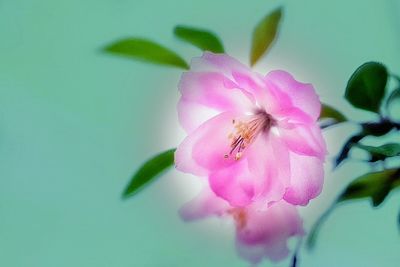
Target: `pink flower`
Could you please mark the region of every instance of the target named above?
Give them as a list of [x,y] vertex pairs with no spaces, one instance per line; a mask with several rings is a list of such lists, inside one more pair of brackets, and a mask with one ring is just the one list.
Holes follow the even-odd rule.
[[273,71],[264,76],[254,72],[236,60],[224,54],[214,54],[206,52],[203,56],[192,60],[190,71],[183,74],[179,86],[182,95],[178,105],[179,120],[188,135],[177,149],[175,156],[176,168],[181,171],[208,178],[209,184],[216,195],[226,200],[234,207],[244,207],[256,201],[270,204],[283,199],[287,202],[296,205],[305,205],[321,192],[323,181],[323,164],[326,153],[326,147],[317,120],[319,116],[321,104],[311,84],[300,83],[285,71]]
[[254,264],[259,263],[264,257],[276,262],[285,259],[289,253],[287,242],[290,237],[298,236],[302,236],[304,233],[302,225],[302,221],[295,207],[283,201],[276,202],[267,208],[263,205],[258,203],[253,203],[246,207],[232,207],[225,201],[217,196],[209,190],[205,189],[201,194],[183,207],[180,212],[184,220],[189,221],[205,218],[212,215],[233,218],[236,226],[236,248],[239,255]]

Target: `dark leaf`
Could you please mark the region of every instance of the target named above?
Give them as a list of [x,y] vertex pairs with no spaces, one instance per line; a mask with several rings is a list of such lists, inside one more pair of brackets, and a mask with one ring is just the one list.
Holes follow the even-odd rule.
[[188,64],[177,54],[171,50],[160,45],[152,41],[144,39],[138,38],[130,38],[126,39],[120,40],[106,47],[105,50],[107,52],[140,60],[157,64],[173,66],[185,69],[189,68]]
[[393,157],[398,156],[400,155],[400,144],[394,143],[390,143],[380,146],[376,146],[378,147],[372,146],[368,146],[360,144],[357,144],[356,147],[357,147],[364,150],[368,152],[371,156],[372,161],[383,160],[389,157]]
[[383,171],[368,173],[359,177],[354,180],[350,184],[339,197],[338,202],[342,202],[350,200],[362,199],[367,198],[371,198],[373,205],[376,206],[380,205],[391,190],[398,186],[398,183],[395,182],[400,179],[400,169],[388,169]]
[[339,123],[347,121],[347,118],[340,112],[336,109],[331,106],[324,104],[322,104],[320,117],[320,121],[322,119],[330,119],[334,120],[335,123]]
[[400,124],[393,122],[389,120],[383,120],[379,122],[371,122],[363,123],[361,124],[363,131],[363,133],[366,137],[367,135],[378,136],[382,136],[388,133],[394,128],[398,129],[400,128]]
[[359,141],[365,137],[366,136],[362,133],[359,133],[349,138],[343,146],[342,149],[337,157],[335,161],[334,166],[335,167],[339,166],[348,156],[351,149],[353,145],[358,143]]
[[400,100],[400,88],[396,88],[396,89],[392,91],[388,98],[387,98],[385,106],[386,106],[386,109],[389,109],[391,103],[395,101],[396,100]]
[[174,155],[175,149],[170,149],[159,154],[150,159],[140,167],[138,171],[134,174],[131,180],[123,193],[123,197],[127,198],[134,195],[147,184],[152,181],[156,178],[165,170],[173,165],[174,161]]
[[253,66],[264,54],[271,46],[277,35],[278,29],[282,14],[282,8],[278,8],[271,13],[266,16],[258,23],[253,32],[252,39],[252,44],[250,56],[250,65]]
[[390,192],[392,188],[390,187],[393,186],[389,183],[383,183],[380,188],[371,196],[372,204],[374,207],[378,207],[379,205],[383,203],[383,202],[386,198]]
[[357,178],[352,182],[350,184],[337,199],[319,218],[312,227],[308,236],[306,243],[308,249],[312,249],[315,245],[317,237],[321,227],[328,217],[336,207],[338,204],[349,201],[370,198],[372,201],[372,205],[376,207],[382,203],[390,191],[400,186],[400,169],[388,169],[383,171],[368,173]]
[[350,78],[347,85],[345,94],[345,98],[355,107],[366,110],[374,112],[379,113],[380,106],[383,98],[385,94],[385,89],[388,78],[388,74],[387,70],[385,66],[379,63],[375,62],[367,62],[359,67],[353,74]]
[[201,29],[191,27],[181,26],[177,26],[174,30],[175,36],[182,40],[191,44],[205,51],[210,51],[216,53],[224,53],[224,49],[222,44],[219,38],[212,32]]

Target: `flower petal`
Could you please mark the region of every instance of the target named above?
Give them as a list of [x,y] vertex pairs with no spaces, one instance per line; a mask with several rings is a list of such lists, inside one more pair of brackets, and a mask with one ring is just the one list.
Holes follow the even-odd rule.
[[215,193],[219,197],[228,201],[231,206],[236,207],[242,207],[250,204],[252,200],[254,195],[253,178],[253,174],[249,171],[246,160],[240,160],[235,164],[229,167],[218,170],[211,173],[209,177],[209,183],[211,188]]
[[[219,112],[226,111],[241,111],[252,110],[253,104],[248,95],[240,89],[237,84],[230,80],[221,73],[213,72],[192,72],[190,71],[183,74],[178,87],[182,95],[180,103],[178,106],[178,114],[181,124],[187,132],[191,132],[205,121],[212,117],[206,116],[200,116],[208,113],[202,112],[200,108],[203,106],[205,110],[211,110]],[[187,123],[192,120],[194,122]],[[198,120],[199,117],[203,119]]]
[[306,156],[299,155],[295,153],[290,153],[290,167],[292,175],[290,185],[287,190],[283,198],[288,202],[294,205],[307,205],[310,200],[318,196],[322,190],[324,174],[323,164],[322,160],[316,157]]
[[287,96],[279,91],[275,91],[273,92],[266,87],[265,78],[261,75],[253,71],[247,66],[235,59],[225,54],[214,54],[209,52],[205,52],[202,57],[193,59],[191,63],[191,71],[202,72],[217,72],[221,73],[230,80],[234,81],[239,87],[254,97],[260,108],[262,107],[266,108],[267,113],[273,107],[278,107],[284,101],[283,97],[290,101]]
[[267,87],[266,83],[258,73],[244,72],[233,71],[232,75],[236,83],[247,92],[255,98],[255,102],[256,108],[265,110],[267,113],[272,114],[276,110],[281,108],[285,101],[289,101],[288,105],[291,105],[290,99],[283,94],[277,95],[275,91],[271,90],[272,88]]
[[289,182],[290,174],[289,152],[285,144],[272,132],[268,133],[264,133],[260,134],[253,144],[249,147],[247,157],[249,164],[249,168],[254,177],[255,196],[258,200],[262,199],[268,203],[282,199],[285,189]]
[[275,70],[277,71],[272,71],[266,75],[265,79],[272,84],[281,91],[285,93],[291,100],[294,106],[304,111],[315,121],[318,119],[320,113],[321,107],[320,103],[319,98],[311,84],[307,84],[296,81],[291,74],[281,70]]
[[244,258],[255,264],[261,261],[264,256],[275,262],[282,260],[287,257],[289,251],[287,246],[287,242],[290,237],[304,234],[302,226],[302,221],[295,207],[281,200],[265,210],[262,210],[250,207],[245,210],[245,223],[241,222],[237,223],[237,236],[236,241],[238,253]]
[[190,133],[178,147],[175,156],[175,160],[176,168],[181,171],[203,176],[213,171],[227,167],[238,162],[232,157],[226,158],[225,155],[230,152],[231,148],[230,149],[231,140],[227,137],[233,130],[233,125],[232,121],[239,116],[235,113],[229,112],[224,112],[207,121]]
[[318,157],[323,160],[327,152],[326,145],[324,139],[323,139],[321,130],[317,124],[310,125],[289,123],[280,121],[278,127],[279,133],[281,138],[286,144],[290,150],[296,153],[303,155],[314,156]]
[[181,208],[179,212],[184,221],[189,221],[196,220],[205,218],[211,216],[215,215],[220,216],[224,214],[229,208],[229,206],[227,202],[220,198],[218,198],[207,186],[202,189],[199,195],[187,203]]
[[228,79],[234,80],[232,74],[234,72],[251,74],[252,72],[248,67],[240,62],[234,58],[226,54],[216,54],[209,52],[204,52],[202,56],[193,58],[191,62],[191,66],[190,70],[197,72],[219,72],[224,74]]

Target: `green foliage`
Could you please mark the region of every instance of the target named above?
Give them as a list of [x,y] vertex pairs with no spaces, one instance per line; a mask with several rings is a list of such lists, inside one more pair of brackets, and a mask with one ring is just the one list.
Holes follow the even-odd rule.
[[252,44],[250,56],[250,65],[252,66],[256,64],[256,63],[271,46],[277,35],[278,29],[282,14],[282,8],[278,8],[271,13],[264,17],[256,26],[253,32],[252,39]]
[[123,193],[123,197],[126,198],[130,197],[134,195],[141,189],[155,179],[164,171],[168,168],[172,166],[174,162],[174,155],[175,149],[170,149],[159,154],[150,159],[142,165],[139,169],[133,176],[131,180]]
[[336,167],[340,165],[344,160],[348,158],[349,153],[354,144],[356,144],[365,137],[365,134],[361,132],[352,136],[346,141],[337,157],[336,158],[334,163],[334,167]]
[[176,26],[174,30],[174,35],[178,38],[195,46],[205,51],[210,51],[216,53],[224,53],[224,49],[222,43],[218,37],[213,33],[209,31],[202,29],[184,26]]
[[104,50],[107,52],[140,60],[157,64],[166,65],[172,66],[184,69],[188,69],[189,67],[187,63],[177,54],[169,49],[162,46],[152,41],[140,38],[130,38],[117,41],[108,46]]
[[366,151],[371,155],[371,162],[374,162],[379,160],[383,160],[389,157],[393,157],[398,156],[400,155],[400,144],[396,143],[390,143],[380,146],[368,146],[360,144],[358,144],[355,146]]
[[326,104],[322,104],[321,110],[320,119],[332,119],[337,123],[339,123],[347,121],[347,118],[339,111],[331,106],[330,106]]
[[388,110],[390,106],[395,100],[400,100],[400,88],[396,88],[396,89],[392,91],[388,98],[387,97],[386,103],[385,105]]
[[393,189],[400,187],[400,169],[396,168],[388,169],[382,171],[367,173],[357,178],[351,182],[337,199],[320,217],[312,227],[307,239],[306,244],[309,249],[312,249],[315,245],[317,236],[323,223],[337,206],[338,204],[350,201],[362,199],[371,199],[373,207],[379,206]]
[[355,145],[364,138],[368,136],[373,136],[377,137],[382,136],[388,133],[394,129],[400,130],[400,123],[395,122],[388,120],[384,119],[378,122],[369,122],[361,124],[362,131],[352,136],[346,141],[341,150],[339,154],[336,158],[334,167],[336,167],[346,159],[347,159],[350,151]]
[[357,178],[351,183],[339,197],[338,202],[342,202],[350,200],[360,199],[371,198],[373,206],[379,206],[383,201],[390,191],[399,185],[399,183],[395,183],[400,179],[400,169],[388,169],[381,171],[368,173]]
[[375,62],[367,62],[359,67],[353,74],[349,80],[346,88],[345,97],[353,106],[362,109],[374,112],[379,113],[380,108],[382,100],[385,94],[385,90],[388,78],[388,74],[387,70],[385,66],[379,63]]

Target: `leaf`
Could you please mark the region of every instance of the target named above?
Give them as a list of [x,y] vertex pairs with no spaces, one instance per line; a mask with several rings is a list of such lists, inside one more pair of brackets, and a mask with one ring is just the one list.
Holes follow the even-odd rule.
[[332,124],[331,125],[347,121],[347,118],[339,111],[331,106],[324,104],[322,104],[320,118],[318,119],[331,119],[335,122]]
[[346,141],[341,150],[335,161],[334,166],[335,167],[339,166],[341,162],[342,162],[347,158],[352,147],[365,137],[370,135],[375,136],[381,136],[386,134],[394,129],[400,130],[400,124],[389,120],[383,120],[379,122],[371,122],[361,124],[362,128],[361,132],[351,137]]
[[388,133],[395,128],[396,129],[400,129],[400,124],[386,119],[384,119],[378,122],[371,122],[363,123],[361,124],[362,128],[362,132],[365,136],[369,135],[376,136],[382,136]]
[[360,144],[358,144],[355,146],[366,151],[371,155],[371,161],[374,161],[383,160],[389,157],[393,157],[398,156],[400,155],[400,144],[394,143],[389,143],[379,146],[368,146]]
[[339,197],[338,202],[342,202],[350,200],[362,199],[367,198],[371,198],[373,206],[379,206],[391,190],[398,186],[399,183],[394,183],[400,179],[400,169],[387,169],[387,170],[375,172],[368,173],[359,177],[354,180],[350,184]]
[[280,7],[275,10],[271,13],[264,17],[256,26],[253,32],[252,39],[252,44],[250,56],[250,65],[252,66],[256,64],[256,63],[271,46],[277,35],[278,29],[282,14],[282,8]]
[[149,40],[144,39],[140,38],[130,38],[117,41],[108,46],[104,50],[107,52],[140,60],[157,64],[163,65],[167,65],[185,69],[189,69],[188,64],[177,54],[169,49]]
[[174,35],[178,38],[195,46],[205,51],[210,51],[216,53],[224,53],[224,49],[222,44],[219,38],[213,33],[209,31],[202,29],[184,26],[176,26],[174,30]]
[[395,101],[396,100],[400,99],[400,88],[396,88],[396,89],[392,91],[388,98],[387,98],[385,106],[387,110],[388,109],[389,109],[391,103]]
[[130,197],[134,195],[141,189],[146,185],[155,179],[165,170],[173,165],[174,161],[174,155],[175,149],[170,149],[159,154],[150,159],[142,165],[139,169],[133,176],[131,180],[123,193],[123,197],[126,198]]
[[367,62],[359,67],[353,74],[350,78],[347,85],[345,94],[345,98],[355,107],[373,112],[378,113],[381,105],[382,100],[385,94],[385,89],[387,82],[388,78],[388,74],[387,70],[385,66],[379,63],[375,62]]
[[349,153],[354,144],[356,144],[365,137],[365,134],[363,133],[359,133],[355,135],[354,135],[347,140],[343,146],[339,154],[336,158],[334,163],[334,167],[336,167],[340,165],[344,160],[348,158]]
[[315,245],[318,234],[323,224],[336,207],[338,204],[353,200],[370,198],[374,207],[379,206],[390,192],[392,190],[400,186],[400,169],[395,168],[393,169],[388,169],[383,171],[368,173],[361,176],[352,181],[346,189],[342,193],[322,215],[318,219],[311,228],[310,232],[307,238],[306,244],[308,249],[313,249]]

